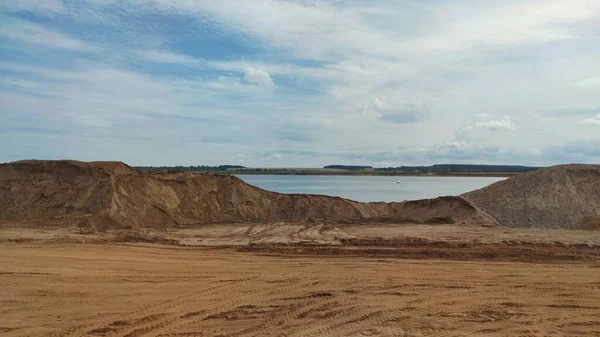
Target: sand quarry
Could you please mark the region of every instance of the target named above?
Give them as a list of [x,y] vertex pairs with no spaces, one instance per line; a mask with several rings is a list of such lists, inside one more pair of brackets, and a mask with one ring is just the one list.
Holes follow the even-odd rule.
[[461,196],[395,203],[361,203],[339,198],[309,195],[283,195],[258,189],[230,176],[173,172],[139,172],[124,164],[115,162],[25,161],[0,165],[0,336],[600,336],[600,165],[565,165],[526,173]]

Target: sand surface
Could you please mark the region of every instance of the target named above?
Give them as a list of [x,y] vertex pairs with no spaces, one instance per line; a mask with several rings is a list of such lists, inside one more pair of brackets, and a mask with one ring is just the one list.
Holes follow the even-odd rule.
[[523,228],[533,227],[538,228],[600,229],[600,165],[568,164],[544,168],[524,173],[490,185],[481,189],[465,193],[461,196],[478,208],[482,209],[501,224],[508,227]]
[[3,242],[0,248],[0,335],[6,336],[600,336],[600,261],[596,259],[583,261],[538,263],[440,260],[435,259],[421,260],[334,255],[310,256],[270,253],[269,255],[237,251],[233,249],[172,246],[148,244],[123,244],[13,243]]
[[379,223],[351,224],[333,224],[314,222],[309,223],[293,222],[276,222],[274,223],[241,223],[206,225],[193,228],[153,228],[134,230],[122,230],[92,231],[73,228],[22,228],[16,227],[0,228],[0,242],[20,242],[31,241],[57,243],[90,243],[113,242],[123,236],[145,238],[152,240],[166,240],[179,245],[192,246],[235,246],[281,244],[299,244],[336,246],[343,245],[343,240],[352,239],[380,239],[385,242],[409,238],[451,243],[514,244],[577,245],[600,246],[600,231],[524,228],[459,226],[451,225],[438,225]]
[[474,225],[495,224],[494,220],[459,197],[447,196],[431,199],[389,203],[376,202],[364,203],[326,195],[284,194],[267,191],[248,184],[235,176],[171,171],[140,172],[120,162],[37,161],[37,160],[0,164],[0,228],[11,226],[38,228],[44,226],[59,228],[77,227],[83,229],[95,230],[198,227],[208,224],[238,222],[311,221],[325,221],[341,223],[373,221],[427,223],[470,224]]

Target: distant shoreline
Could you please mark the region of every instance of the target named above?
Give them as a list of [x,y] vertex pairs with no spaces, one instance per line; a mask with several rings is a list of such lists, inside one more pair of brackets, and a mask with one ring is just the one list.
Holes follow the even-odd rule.
[[229,172],[219,172],[220,174],[239,175],[311,175],[334,176],[402,176],[425,177],[509,177],[522,174],[522,172],[514,173],[516,172],[467,172],[461,173],[457,172],[447,173],[417,173],[395,172],[324,172],[320,171],[286,172],[279,171],[271,172],[266,172],[238,171],[240,172],[231,171]]
[[150,171],[161,170],[195,172],[241,175],[301,175],[380,176],[449,177],[509,177],[538,169],[540,167],[532,167],[513,165],[485,165],[463,164],[438,164],[429,166],[415,166],[383,167],[379,168],[367,166],[329,165],[321,168],[293,167],[271,167],[267,168],[255,167],[246,167],[238,165],[200,166],[190,166],[136,167],[136,169],[143,171]]

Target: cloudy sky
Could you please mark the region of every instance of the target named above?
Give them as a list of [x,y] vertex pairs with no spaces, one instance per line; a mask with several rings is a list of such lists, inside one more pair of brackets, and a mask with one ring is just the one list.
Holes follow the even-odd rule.
[[239,1],[215,0],[21,0],[0,2],[0,162],[31,158],[48,159],[121,160],[133,165],[201,165],[234,164],[276,167],[316,167],[328,164],[362,164],[382,166],[443,163],[487,163],[546,165],[570,162],[600,163],[600,0],[451,1],[441,0],[372,1],[258,0]]

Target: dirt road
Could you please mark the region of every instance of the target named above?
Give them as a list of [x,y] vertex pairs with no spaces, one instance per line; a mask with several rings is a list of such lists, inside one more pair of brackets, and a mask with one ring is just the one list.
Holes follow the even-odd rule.
[[600,336],[600,265],[599,260],[543,264],[511,262],[420,260],[335,256],[260,255],[224,249],[151,245],[95,244],[1,243],[0,251],[0,334],[4,336],[567,336]]

